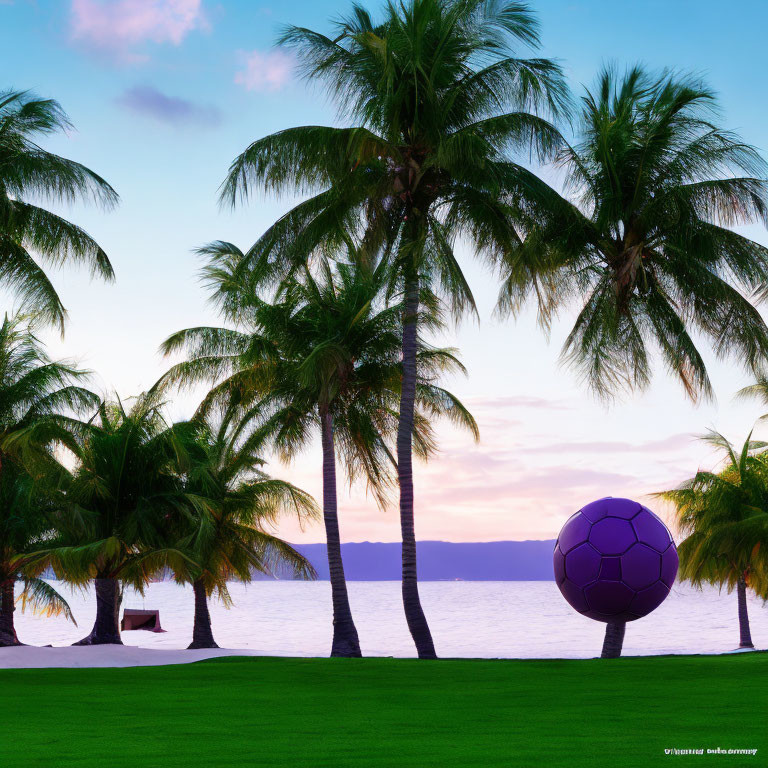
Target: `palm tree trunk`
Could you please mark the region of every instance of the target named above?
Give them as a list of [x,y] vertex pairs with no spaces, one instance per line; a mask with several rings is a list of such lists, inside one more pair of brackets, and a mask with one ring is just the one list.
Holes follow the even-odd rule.
[[208,598],[205,586],[202,579],[198,579],[193,584],[195,607],[193,631],[193,640],[187,649],[214,648],[219,647],[215,641],[212,633],[211,620],[208,605]]
[[21,645],[16,634],[14,621],[15,603],[14,597],[15,579],[9,579],[0,584],[0,647],[16,646]]
[[96,617],[91,634],[74,644],[78,646],[83,645],[122,644],[119,627],[120,589],[118,580],[114,578],[95,578],[96,604]]
[[333,611],[333,634],[331,657],[362,657],[358,635],[351,612],[342,559],[337,506],[337,494],[335,464],[335,452],[332,415],[326,410],[321,416],[321,427],[323,462],[323,512],[326,536]]
[[[0,583],[0,647],[5,647],[21,645],[16,634],[14,618],[15,606],[15,576],[9,579]],[[2,470],[2,460],[0,457],[0,473]]]
[[754,648],[751,635],[748,612],[746,588],[746,581],[742,576],[737,583],[738,615],[739,621],[740,639],[739,648]]
[[626,622],[609,622],[606,626],[606,631],[601,656],[603,658],[619,658],[621,655],[626,626]]
[[400,510],[402,545],[402,593],[405,615],[419,658],[436,658],[435,648],[427,621],[420,602],[417,577],[417,560],[414,518],[414,499],[412,457],[412,437],[414,417],[417,370],[417,319],[419,303],[419,286],[418,275],[413,271],[406,279],[402,341],[403,371],[397,441],[398,476],[400,492]]

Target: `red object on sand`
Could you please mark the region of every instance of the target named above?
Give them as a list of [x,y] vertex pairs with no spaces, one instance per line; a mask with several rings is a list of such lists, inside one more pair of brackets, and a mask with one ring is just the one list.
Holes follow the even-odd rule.
[[132,630],[145,630],[155,632],[166,632],[161,627],[160,623],[159,610],[128,609],[124,609],[123,616],[121,623],[121,631]]

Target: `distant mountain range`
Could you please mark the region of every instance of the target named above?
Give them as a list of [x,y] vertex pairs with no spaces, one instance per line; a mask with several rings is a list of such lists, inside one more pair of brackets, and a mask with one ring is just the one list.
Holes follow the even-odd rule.
[[[553,580],[552,554],[556,540],[528,540],[524,541],[500,541],[477,543],[460,543],[437,541],[417,541],[418,571],[420,581],[540,581]],[[401,549],[399,543],[359,542],[341,544],[346,578],[350,581],[398,581],[401,574]],[[329,574],[325,543],[293,545],[313,564],[320,580],[329,580]],[[173,578],[167,569],[151,580],[164,581]],[[254,573],[254,580],[274,580],[272,576]],[[53,571],[48,569],[42,574],[43,578],[55,579]],[[279,579],[291,578],[286,574],[276,574]]]
[[[478,581],[553,580],[552,552],[555,544],[555,540],[530,540],[526,541],[501,541],[478,543],[458,543],[438,541],[418,541],[417,546],[419,579],[423,581],[448,581],[457,580]],[[342,544],[342,555],[347,579],[353,581],[375,581],[400,580],[400,543],[360,542]],[[314,565],[320,579],[325,580],[329,578],[325,544],[303,544],[294,546]]]

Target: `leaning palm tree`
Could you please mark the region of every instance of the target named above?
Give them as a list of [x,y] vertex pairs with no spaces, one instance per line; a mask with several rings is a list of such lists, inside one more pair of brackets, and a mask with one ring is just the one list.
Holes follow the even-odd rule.
[[[0,591],[2,598],[0,609],[0,645],[15,644],[17,640],[14,628],[14,588],[22,568],[20,560],[49,536],[52,525],[50,497],[43,490],[54,486],[66,471],[55,459],[53,452],[57,446],[76,448],[78,432],[82,425],[75,416],[95,406],[99,398],[79,384],[87,374],[68,362],[51,360],[34,334],[29,317],[19,316],[12,318],[5,317],[0,327]],[[68,614],[66,603],[44,582],[29,574],[19,597],[23,604],[32,601],[32,606]]]
[[[268,437],[284,460],[293,459],[319,432],[323,455],[323,509],[332,593],[334,630],[331,656],[360,656],[360,646],[349,603],[343,568],[337,506],[336,455],[340,454],[351,483],[362,475],[381,505],[385,505],[394,467],[391,440],[397,429],[396,411],[402,387],[402,367],[400,357],[401,306],[383,306],[381,298],[388,275],[385,263],[372,272],[357,262],[337,264],[334,272],[323,260],[317,278],[309,268],[284,283],[276,301],[267,303],[234,279],[244,257],[232,244],[216,243],[207,250],[212,260],[206,273],[227,316],[241,324],[243,331],[214,328],[189,329],[171,336],[162,347],[166,354],[185,348],[189,359],[168,371],[167,382],[188,385],[223,378],[208,395],[203,410],[223,397],[247,409],[243,424],[255,420],[260,441]],[[444,414],[477,434],[476,423],[458,400],[435,383],[440,371],[462,368],[450,350],[434,349],[420,342],[417,357],[416,405],[414,437],[417,454],[427,457],[436,449],[430,419]]]
[[342,119],[353,127],[306,126],[285,130],[253,142],[232,164],[221,197],[232,205],[256,188],[279,192],[309,192],[312,196],[281,218],[249,251],[251,271],[265,280],[278,279],[317,248],[334,249],[351,237],[370,260],[386,249],[393,249],[392,287],[401,293],[403,373],[397,443],[397,461],[402,539],[402,586],[405,615],[420,657],[435,657],[434,643],[419,598],[416,563],[412,454],[416,391],[420,286],[444,291],[457,315],[475,304],[453,249],[457,236],[465,236],[482,257],[493,260],[517,249],[520,240],[510,224],[510,215],[548,205],[552,191],[515,160],[545,159],[561,144],[561,136],[547,119],[567,111],[568,95],[559,67],[549,59],[517,57],[515,48],[535,49],[539,45],[538,24],[526,3],[501,0],[408,0],[387,5],[378,24],[357,4],[330,36],[306,28],[288,27],[279,41],[296,51],[302,72],[310,82],[321,84],[337,105]]
[[176,573],[176,580],[181,583],[192,582],[195,602],[192,648],[218,648],[213,636],[207,598],[216,593],[226,606],[232,603],[226,582],[235,579],[248,583],[256,572],[298,578],[314,578],[314,569],[304,556],[268,530],[285,514],[293,513],[302,521],[317,515],[316,505],[310,496],[291,484],[271,477],[261,470],[264,461],[259,454],[264,442],[241,422],[242,408],[226,404],[222,409],[195,417],[185,428],[191,440],[189,465],[184,472],[183,487],[190,503],[188,511],[180,519],[182,531],[187,530],[182,547],[187,551],[192,562]]
[[675,505],[680,531],[688,535],[678,546],[681,577],[700,588],[706,583],[737,591],[740,648],[753,648],[747,606],[747,590],[751,588],[765,599],[768,595],[768,459],[765,453],[768,443],[753,441],[750,434],[739,452],[719,433],[711,432],[704,439],[725,454],[725,465],[717,472],[700,471],[677,489],[663,492],[657,495]]
[[[748,296],[768,285],[768,249],[728,228],[752,221],[768,221],[767,166],[755,149],[718,124],[715,95],[698,80],[666,74],[655,77],[636,66],[621,77],[610,67],[601,73],[595,93],[587,92],[582,103],[580,143],[562,150],[559,159],[576,200],[534,212],[527,224],[524,247],[510,254],[500,300],[501,312],[517,312],[532,293],[538,298],[541,319],[546,325],[557,308],[575,300],[582,306],[562,353],[599,396],[608,397],[623,389],[644,389],[649,383],[654,355],[678,378],[691,400],[713,395],[703,358],[692,337],[698,335],[710,341],[718,357],[730,357],[754,372],[762,369],[768,355],[768,328]],[[536,283],[520,279],[520,259],[539,268]],[[621,653],[619,641],[608,655]]]
[[178,570],[191,565],[189,557],[166,540],[165,525],[191,503],[179,479],[187,460],[185,444],[174,427],[168,426],[162,414],[162,403],[156,390],[137,397],[131,408],[127,410],[120,400],[101,402],[77,452],[78,463],[66,487],[66,512],[70,521],[66,531],[52,546],[42,547],[28,558],[30,569],[52,568],[55,573],[73,584],[83,586],[94,580],[96,596],[96,616],[92,631],[77,645],[122,644],[118,619],[123,585],[142,591],[152,576],[165,567]]
[[108,208],[117,204],[118,196],[105,180],[81,164],[44,150],[37,142],[43,137],[72,127],[57,101],[35,98],[30,92],[0,91],[0,285],[20,296],[26,311],[33,311],[63,329],[65,310],[55,289],[38,261],[56,266],[68,263],[85,263],[94,274],[106,279],[113,279],[112,267],[103,249],[82,228],[30,201],[70,202],[90,198]]

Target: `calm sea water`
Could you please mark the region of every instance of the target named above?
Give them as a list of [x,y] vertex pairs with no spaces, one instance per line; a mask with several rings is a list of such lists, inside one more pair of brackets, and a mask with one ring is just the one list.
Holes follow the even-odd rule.
[[[577,615],[563,600],[553,582],[427,582],[420,585],[422,601],[433,632],[438,654],[444,657],[528,658],[589,657],[599,654],[605,625]],[[250,649],[267,655],[324,656],[329,652],[331,636],[330,588],[328,582],[261,582],[230,586],[235,605],[229,610],[213,599],[211,606],[214,634],[220,646],[233,649]],[[716,653],[734,649],[738,644],[736,596],[711,590],[701,592],[677,585],[668,599],[652,615],[628,625],[625,641],[625,654]],[[380,656],[414,656],[414,650],[401,609],[399,584],[395,582],[351,582],[348,588],[364,654]],[[145,597],[131,593],[125,596],[124,607],[159,609],[165,634],[136,631],[123,633],[125,644],[158,648],[185,648],[191,640],[193,612],[192,590],[169,583],[156,583],[149,586]],[[92,593],[71,592],[57,584],[67,596],[80,627],[76,627],[63,619],[17,614],[18,637],[28,644],[68,645],[89,632],[96,609]],[[768,648],[768,610],[759,599],[750,600],[753,640],[758,648]]]

